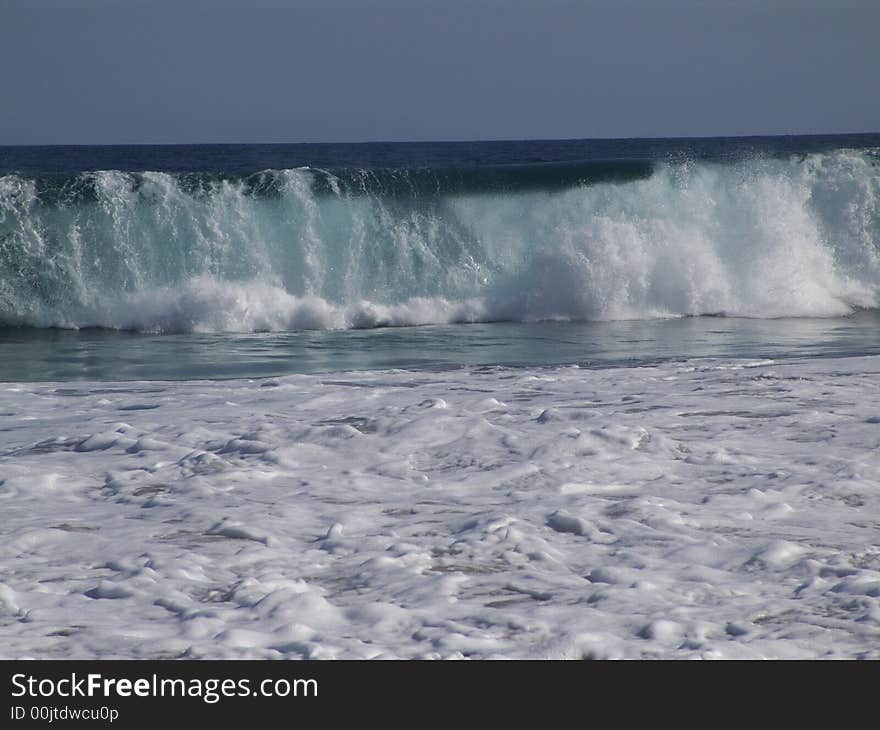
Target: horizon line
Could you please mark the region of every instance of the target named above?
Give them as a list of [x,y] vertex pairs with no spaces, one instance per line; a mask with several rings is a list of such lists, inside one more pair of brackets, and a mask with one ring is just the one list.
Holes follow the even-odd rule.
[[444,144],[512,143],[519,142],[574,142],[597,141],[630,141],[740,139],[795,137],[812,137],[867,136],[880,135],[880,131],[860,131],[854,132],[764,133],[657,136],[587,137],[539,137],[517,138],[508,137],[473,139],[364,140],[356,141],[310,141],[260,142],[256,141],[192,142],[123,142],[101,143],[87,142],[65,143],[0,143],[0,148],[9,147],[108,147],[215,146],[331,145]]

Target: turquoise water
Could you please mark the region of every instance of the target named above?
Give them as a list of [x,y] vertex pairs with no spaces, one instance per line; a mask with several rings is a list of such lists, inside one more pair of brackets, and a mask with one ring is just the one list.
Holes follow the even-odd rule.
[[448,325],[344,331],[305,331],[266,333],[152,335],[101,330],[70,331],[62,330],[6,329],[0,332],[0,380],[15,381],[215,379],[382,368],[438,369],[483,365],[533,366],[567,364],[588,367],[610,367],[697,357],[791,358],[880,354],[880,316],[875,312],[861,312],[848,317],[827,319],[810,318],[767,320],[710,317],[618,322],[563,322]]

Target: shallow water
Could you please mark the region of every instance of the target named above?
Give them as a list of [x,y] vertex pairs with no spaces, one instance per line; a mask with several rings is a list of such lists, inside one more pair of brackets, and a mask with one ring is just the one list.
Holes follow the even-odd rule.
[[766,320],[718,317],[606,322],[499,323],[335,331],[154,335],[101,330],[43,330],[19,328],[0,329],[0,381],[135,380],[177,380],[275,376],[284,374],[398,368],[432,370],[481,365],[532,366],[577,364],[583,367],[610,367],[700,357],[738,357],[771,358],[850,356],[880,354],[880,314],[871,310],[840,318],[801,318]]

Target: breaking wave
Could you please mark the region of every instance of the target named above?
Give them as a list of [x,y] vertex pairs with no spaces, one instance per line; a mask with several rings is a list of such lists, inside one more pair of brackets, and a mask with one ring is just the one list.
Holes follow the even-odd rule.
[[602,162],[481,168],[327,172],[313,169],[272,170],[242,177],[189,173],[99,171],[70,176],[0,176],[0,324],[39,327],[101,327],[155,332],[226,331],[350,328],[465,322],[656,318],[720,313],[746,317],[837,316],[880,305],[880,157],[876,150],[840,150],[779,158],[760,157],[730,162]]

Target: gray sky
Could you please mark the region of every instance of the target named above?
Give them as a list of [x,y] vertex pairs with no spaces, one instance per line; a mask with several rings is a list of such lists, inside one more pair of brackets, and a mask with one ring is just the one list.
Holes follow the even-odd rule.
[[730,135],[880,131],[880,3],[724,1],[519,2],[515,0],[307,1],[241,3],[225,0],[0,0],[0,144],[251,142],[491,139]]

